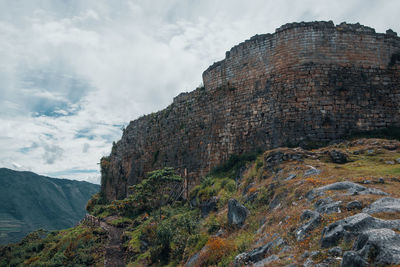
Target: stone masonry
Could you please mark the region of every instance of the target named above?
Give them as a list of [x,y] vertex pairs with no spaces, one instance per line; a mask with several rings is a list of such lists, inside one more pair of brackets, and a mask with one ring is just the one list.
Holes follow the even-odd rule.
[[173,103],[164,110],[144,116],[130,123],[124,131],[122,139],[115,144],[109,157],[102,158],[102,191],[108,200],[125,198],[129,186],[141,180],[148,171],[167,166],[174,167],[182,174],[187,168],[189,180],[194,184],[215,166],[227,160],[230,155],[310,142],[322,142],[338,139],[354,131],[361,131],[400,126],[400,39],[395,32],[388,30],[386,34],[376,33],[374,29],[358,24],[345,24],[335,25],[331,22],[289,23],[277,29],[273,34],[257,35],[227,51],[225,59],[210,66],[203,74],[204,86],[189,93],[183,93],[174,98]]

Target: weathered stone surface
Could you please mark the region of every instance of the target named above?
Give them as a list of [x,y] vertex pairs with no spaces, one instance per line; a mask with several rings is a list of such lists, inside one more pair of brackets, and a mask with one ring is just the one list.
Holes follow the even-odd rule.
[[228,223],[232,225],[242,226],[246,219],[249,214],[249,212],[247,208],[241,204],[235,199],[230,199],[228,202],[228,215],[227,213],[228,219]]
[[346,207],[347,210],[362,209],[362,203],[360,201],[354,200],[356,201],[352,201],[347,204]]
[[260,261],[253,264],[252,266],[255,267],[262,267],[266,266],[266,265],[271,263],[271,262],[279,260],[279,257],[276,255],[272,255]]
[[271,249],[279,247],[285,244],[285,242],[282,238],[278,237],[272,241],[249,252],[245,252],[240,254],[235,257],[235,266],[243,266],[244,264],[248,264],[262,261],[268,254],[271,250]]
[[335,150],[331,150],[330,152],[329,150],[329,155],[333,163],[342,164],[346,163],[348,162],[348,158],[347,154],[344,153],[340,151]]
[[380,266],[384,266],[395,265],[400,264],[400,235],[396,233],[390,229],[374,229],[366,231],[359,235],[355,244],[354,248],[357,252],[363,259],[372,261],[375,265]]
[[310,259],[308,259],[304,262],[303,267],[313,267],[314,266],[314,262]]
[[373,217],[365,213],[360,213],[355,215],[333,223],[324,228],[323,233],[322,231],[321,246],[324,248],[332,247],[337,245],[344,238],[354,238],[364,232],[370,230],[387,228],[400,230],[400,220],[384,220]]
[[342,255],[342,253],[343,253],[341,248],[339,247],[334,247],[328,250],[328,254],[334,257],[338,257]]
[[371,130],[400,125],[400,67],[396,60],[392,60],[393,55],[400,50],[400,38],[392,34],[375,33],[371,28],[355,24],[335,25],[331,22],[310,22],[284,25],[272,34],[257,35],[231,49],[225,59],[210,66],[203,74],[204,86],[189,93],[183,93],[174,98],[173,103],[164,110],[144,116],[130,123],[124,131],[121,140],[116,143],[110,155],[101,161],[102,175],[102,194],[109,200],[126,198],[129,186],[139,182],[149,171],[167,166],[174,167],[182,176],[187,169],[190,187],[214,167],[228,159],[230,155],[285,146],[305,145],[309,142],[324,142],[341,138],[351,131]]
[[317,212],[324,214],[324,213],[329,214],[333,213],[337,213],[341,212],[342,201],[334,201],[329,197],[327,198],[321,199],[316,202],[314,206]]
[[283,179],[286,181],[289,181],[297,177],[296,176],[295,174],[289,174],[287,178]]
[[367,267],[368,265],[369,264],[356,253],[353,251],[348,251],[344,253],[342,262],[341,266],[344,267]]
[[314,167],[310,166],[310,167],[311,168],[306,171],[305,172],[303,176],[304,177],[306,177],[314,175],[319,175],[321,172],[322,171]]
[[307,199],[311,200],[318,196],[322,196],[323,195],[325,191],[332,190],[347,190],[347,193],[351,195],[356,195],[358,194],[363,195],[367,194],[384,195],[388,195],[388,194],[378,189],[373,188],[369,188],[352,182],[346,181],[342,182],[339,182],[331,184],[314,189],[310,191],[306,194]]
[[308,234],[311,231],[321,224],[321,217],[319,213],[315,211],[309,210],[305,210],[302,214],[300,218],[301,221],[308,221],[305,223],[297,229],[295,234],[298,241],[303,240]]
[[368,207],[363,210],[363,212],[370,214],[372,214],[382,212],[400,212],[400,199],[399,199],[388,197],[384,198],[382,198],[374,202]]

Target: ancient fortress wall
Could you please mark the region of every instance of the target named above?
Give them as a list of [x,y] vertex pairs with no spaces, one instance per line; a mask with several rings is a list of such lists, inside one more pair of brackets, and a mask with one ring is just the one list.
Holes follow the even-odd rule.
[[400,125],[400,38],[390,30],[385,34],[376,34],[374,29],[357,24],[342,24],[335,26],[332,22],[289,23],[276,30],[275,34],[257,35],[227,51],[225,59],[210,66],[203,74],[204,87],[177,96],[169,107],[159,112],[148,115],[131,122],[109,157],[102,160],[102,191],[109,200],[126,197],[128,186],[139,181],[148,171],[166,166],[174,167],[181,173],[186,168],[193,183],[217,165],[228,159],[230,155],[282,146],[337,139],[353,131],[369,130]]

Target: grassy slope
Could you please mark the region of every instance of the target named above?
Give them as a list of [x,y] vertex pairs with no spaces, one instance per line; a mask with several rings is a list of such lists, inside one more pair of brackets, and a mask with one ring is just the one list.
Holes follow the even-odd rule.
[[84,208],[88,199],[99,190],[99,185],[92,184],[85,182],[74,181],[63,179],[58,179],[42,176],[29,172],[20,172],[2,168],[0,170],[0,244],[15,242],[21,239],[30,232],[41,228],[49,230],[63,229],[74,226],[77,222],[83,218],[86,212]]
[[[109,223],[123,228],[124,233],[123,242],[129,266],[176,266],[187,261],[190,257],[199,252],[199,265],[229,266],[239,253],[251,250],[273,240],[277,234],[285,239],[290,248],[287,252],[279,253],[279,260],[272,263],[272,266],[282,266],[293,263],[301,264],[306,260],[300,256],[306,251],[320,250],[322,252],[313,260],[318,263],[327,257],[327,249],[321,249],[319,242],[323,227],[334,221],[357,213],[343,209],[341,213],[324,214],[321,225],[312,231],[306,239],[300,242],[296,241],[294,233],[301,224],[299,218],[304,209],[313,209],[315,201],[309,202],[304,195],[313,188],[334,182],[347,180],[357,182],[368,180],[374,181],[384,177],[385,184],[371,184],[366,186],[380,189],[395,197],[400,197],[400,164],[396,163],[396,159],[400,158],[400,143],[396,141],[373,139],[361,139],[311,151],[312,155],[306,151],[284,148],[268,151],[256,158],[248,156],[247,161],[237,160],[225,168],[220,168],[206,179],[191,192],[191,199],[206,200],[213,196],[219,197],[218,210],[201,219],[199,208],[190,208],[186,202],[178,202],[162,208],[162,221],[159,220],[159,210],[151,210],[134,217],[124,216],[126,201],[117,201],[108,205],[96,205],[94,200],[89,205],[91,212]],[[255,200],[245,203],[251,214],[240,229],[227,224],[227,201],[231,198],[237,198],[242,204],[250,194],[256,194]],[[309,155],[300,161],[292,160],[284,161],[277,165],[270,165],[266,160],[268,156],[278,151],[286,153]],[[342,192],[327,192],[334,199],[343,201],[344,205],[351,200],[361,200],[364,206],[381,197],[373,195],[344,196]],[[343,164],[332,163],[326,152],[333,149],[348,153],[350,162]],[[319,175],[304,177],[304,173],[312,166],[322,171]],[[242,175],[240,184],[236,184],[234,180],[241,165],[246,165],[246,170]],[[41,260],[43,254],[37,253],[23,254],[26,259],[37,257]],[[400,214],[377,214],[382,218],[400,218]],[[11,248],[11,253],[27,246],[25,243]],[[351,244],[341,243],[341,247],[345,250],[351,249]],[[280,197],[278,207],[272,208],[271,203]],[[297,177],[289,181],[284,180],[291,173]],[[60,233],[54,236],[60,240]],[[66,253],[56,249],[56,252]],[[56,242],[55,247],[61,246]],[[98,233],[91,237],[97,237]]]

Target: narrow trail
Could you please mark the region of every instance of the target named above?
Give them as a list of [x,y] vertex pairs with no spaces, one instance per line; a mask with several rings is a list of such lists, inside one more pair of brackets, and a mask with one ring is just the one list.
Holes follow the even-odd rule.
[[104,266],[107,267],[119,267],[126,266],[125,261],[125,256],[123,250],[121,246],[121,241],[122,229],[120,229],[111,225],[110,225],[105,222],[101,221],[100,224],[101,228],[103,228],[108,234],[108,242],[106,245],[105,249],[106,249],[105,253]]

